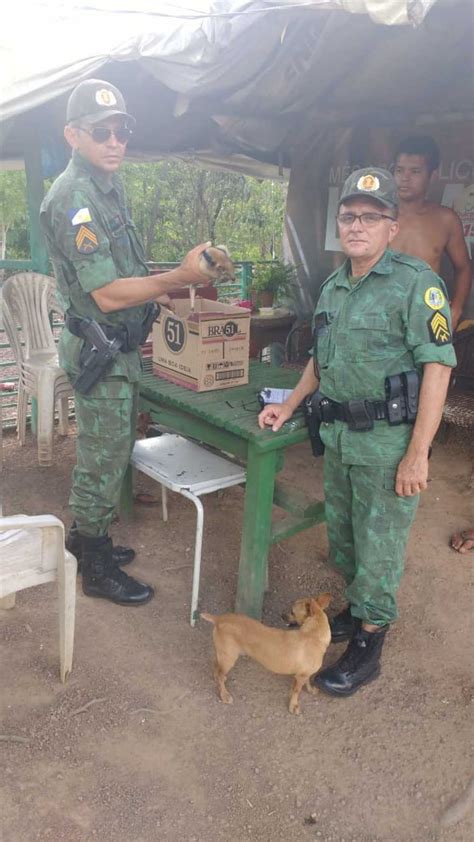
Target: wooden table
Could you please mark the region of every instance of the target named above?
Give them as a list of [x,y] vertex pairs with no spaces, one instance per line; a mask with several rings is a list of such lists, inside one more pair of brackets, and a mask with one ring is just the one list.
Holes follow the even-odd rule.
[[[202,394],[172,384],[147,372],[143,375],[140,386],[140,410],[149,412],[154,420],[189,438],[199,441],[232,455],[245,464],[247,473],[236,607],[237,611],[260,619],[267,576],[267,562],[270,545],[318,523],[324,521],[324,505],[321,501],[308,499],[297,489],[289,489],[276,481],[276,473],[283,468],[285,448],[307,441],[308,463],[312,460],[309,438],[302,413],[298,413],[277,433],[267,430],[260,430],[257,424],[259,406],[256,395],[264,387],[286,388],[294,386],[299,377],[298,372],[274,367],[258,362],[250,362],[250,384]],[[272,505],[276,505],[287,511],[288,515],[272,525]],[[125,497],[125,507],[131,506],[131,486]]]

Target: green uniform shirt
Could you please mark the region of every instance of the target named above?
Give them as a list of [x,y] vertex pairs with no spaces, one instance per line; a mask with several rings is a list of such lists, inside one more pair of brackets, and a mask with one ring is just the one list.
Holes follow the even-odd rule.
[[[93,318],[99,323],[113,326],[127,321],[144,319],[144,305],[103,314],[90,293],[118,278],[144,276],[148,273],[143,248],[129,216],[123,186],[119,177],[114,174],[110,180],[75,150],[66,169],[56,180],[41,205],[40,218],[57,281],[58,297],[65,310],[76,316]],[[61,366],[73,377],[79,372],[79,355],[83,341],[64,328],[59,345],[59,358]],[[139,351],[118,354],[108,372],[108,376],[124,376],[131,382],[138,381],[141,370],[141,360]]]
[[[320,390],[326,396],[339,402],[357,399],[385,400],[385,377],[416,368],[421,374],[424,363],[435,362],[454,368],[456,359],[451,340],[451,319],[444,283],[424,261],[387,250],[377,264],[355,284],[350,283],[350,260],[339,268],[323,284],[315,313],[315,332],[314,355],[320,371]],[[344,421],[321,425],[321,437],[326,445],[339,451],[344,464],[367,465],[395,465],[402,458],[411,437],[412,426],[405,424],[393,427],[383,420],[374,422],[374,430],[365,432],[350,431]]]

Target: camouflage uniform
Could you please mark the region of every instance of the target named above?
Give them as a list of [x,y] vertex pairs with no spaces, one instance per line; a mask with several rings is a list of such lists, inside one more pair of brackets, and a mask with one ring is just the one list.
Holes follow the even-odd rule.
[[[67,312],[78,317],[90,317],[102,324],[113,326],[132,320],[143,320],[145,310],[144,305],[103,314],[90,293],[118,278],[144,276],[148,273],[144,251],[129,217],[122,183],[116,174],[110,180],[75,151],[67,168],[54,183],[42,204],[41,221],[58,284],[58,297]],[[135,438],[141,358],[138,350],[118,354],[106,375],[86,396],[75,392],[75,408],[77,424],[77,463],[74,469],[70,505],[80,533],[89,536],[100,536],[106,533],[118,504],[121,486]],[[84,342],[64,328],[59,343],[59,362],[73,381],[79,370],[79,355]]]
[[[327,397],[339,402],[364,398],[377,401],[385,400],[385,377],[416,368],[421,373],[424,364],[434,362],[453,367],[456,361],[450,335],[450,314],[443,282],[424,261],[387,250],[377,264],[358,282],[350,282],[350,260],[333,273],[323,285],[315,314],[315,336],[314,355],[320,371],[320,390]],[[395,492],[395,479],[398,464],[406,452],[412,432],[411,425],[389,426],[386,420],[375,421],[373,431],[354,432],[342,421],[321,425],[321,436],[325,445],[324,473],[325,503],[331,562],[346,580],[348,598],[353,616],[381,627],[397,618],[396,594],[403,570],[405,546],[418,503],[418,497],[400,497]]]

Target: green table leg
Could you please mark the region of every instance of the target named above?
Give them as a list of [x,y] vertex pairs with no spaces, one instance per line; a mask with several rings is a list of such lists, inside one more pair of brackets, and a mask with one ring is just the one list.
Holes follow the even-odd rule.
[[236,611],[260,619],[261,617],[266,578],[268,553],[270,545],[273,497],[277,460],[277,451],[261,453],[249,445],[248,451],[243,530],[240,559]]
[[122,486],[119,506],[121,519],[125,522],[129,521],[131,519],[133,512],[133,470],[131,464],[129,464],[125,474]]

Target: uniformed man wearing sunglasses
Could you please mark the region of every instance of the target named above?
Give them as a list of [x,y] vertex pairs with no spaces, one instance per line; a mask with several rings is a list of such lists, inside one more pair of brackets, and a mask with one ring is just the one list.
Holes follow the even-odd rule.
[[[132,560],[135,554],[131,548],[114,546],[107,532],[118,505],[121,485],[135,439],[138,398],[138,385],[141,369],[139,345],[145,341],[153,318],[153,303],[169,293],[191,283],[210,283],[199,271],[199,259],[207,243],[190,251],[179,267],[161,275],[149,276],[143,248],[129,215],[123,187],[118,173],[136,122],[127,112],[123,96],[116,87],[103,80],[90,79],[79,84],[69,97],[64,135],[73,152],[67,168],[56,180],[42,204],[41,220],[57,282],[59,297],[66,311],[66,325],[59,342],[59,360],[75,387],[75,408],[77,427],[77,463],[74,469],[70,505],[74,518],[66,545],[81,562],[83,589],[86,595],[104,598],[123,605],[143,604],[153,597],[153,588],[126,575],[121,567]],[[111,345],[113,353],[97,382],[91,384],[89,364],[96,352],[86,336],[92,321]]]

